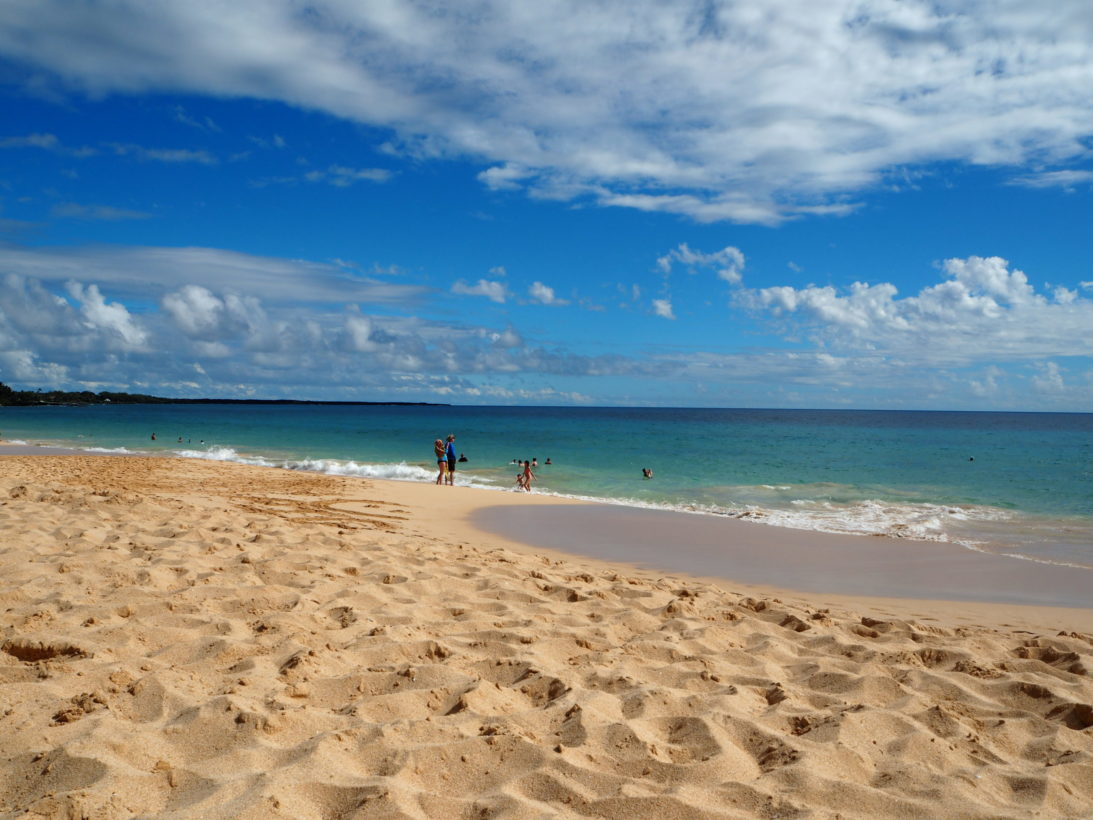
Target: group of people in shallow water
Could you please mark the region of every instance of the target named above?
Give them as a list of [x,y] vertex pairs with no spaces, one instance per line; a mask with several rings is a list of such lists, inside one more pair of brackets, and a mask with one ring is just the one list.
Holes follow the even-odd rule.
[[[457,462],[466,462],[468,458],[462,453],[457,457],[454,443],[455,439],[454,434],[448,434],[446,441],[439,438],[435,440],[434,447],[438,468],[438,474],[436,480],[437,485],[445,484],[454,485],[454,478]],[[535,476],[533,469],[539,466],[537,457],[530,460],[522,460],[514,458],[511,463],[515,464],[522,469],[516,476],[516,487],[530,493]],[[643,479],[650,479],[654,476],[651,468],[642,468]],[[547,458],[544,465],[552,465],[551,459]]]
[[[513,459],[512,463],[521,468],[521,472],[516,475],[516,487],[524,490],[530,492],[535,475],[532,469],[540,466],[536,457],[530,460]],[[543,465],[552,465],[551,459],[547,458]]]
[[[437,485],[445,484],[454,486],[454,479],[457,463],[469,461],[463,453],[456,455],[455,443],[455,434],[449,434],[446,439],[437,438],[434,442],[434,452],[438,466]],[[530,493],[535,475],[532,468],[538,466],[537,457],[529,461],[525,460],[513,459],[513,463],[518,465],[522,468],[516,477],[516,486]],[[551,464],[549,457],[544,464]]]

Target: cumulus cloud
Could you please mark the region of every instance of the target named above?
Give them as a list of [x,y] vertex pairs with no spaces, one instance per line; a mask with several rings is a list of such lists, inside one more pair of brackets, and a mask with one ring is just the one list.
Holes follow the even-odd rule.
[[[576,386],[596,383],[594,401],[612,402],[602,385],[640,380],[678,402],[690,396],[689,386],[702,385],[705,402],[823,406],[939,406],[977,406],[977,401],[1019,408],[1070,409],[1086,407],[1093,398],[1092,342],[1087,339],[1093,301],[1078,294],[1065,302],[1034,289],[1026,276],[1001,259],[969,257],[944,263],[944,281],[903,298],[885,283],[828,292],[822,288],[737,290],[735,299],[797,341],[772,347],[713,352],[696,348],[629,355],[580,355],[558,344],[525,339],[516,329],[428,319],[354,303],[266,301],[259,295],[214,285],[177,283],[166,289],[151,281],[135,298],[140,313],[122,306],[113,283],[7,274],[0,277],[0,379],[19,386],[132,389],[159,394],[427,400],[444,395],[464,401],[508,401],[556,391],[556,400],[591,393]],[[653,314],[675,318],[670,298],[651,300]]]
[[1064,392],[1066,388],[1059,365],[1055,362],[1041,362],[1036,365],[1037,374],[1033,377],[1032,382],[1036,390],[1042,393],[1054,394]]
[[560,306],[569,304],[568,300],[556,297],[554,289],[538,281],[534,281],[528,290],[528,294],[531,301],[539,304],[551,306]]
[[[471,14],[439,14],[427,3],[363,4],[318,0],[304,8],[291,0],[239,0],[233,4],[113,2],[109,10],[57,0],[10,0],[0,5],[0,54],[40,84],[50,77],[89,94],[176,92],[275,100],[392,130],[389,149],[418,157],[471,156],[486,166],[479,179],[494,190],[522,187],[535,194],[686,215],[701,221],[727,220],[771,224],[803,214],[847,213],[855,193],[906,167],[939,162],[1010,166],[1032,163],[1044,170],[1021,184],[1064,184],[1064,169],[1085,156],[1093,125],[1087,90],[1093,86],[1093,20],[1086,0],[1053,0],[1050,15],[1032,12],[1026,0],[998,0],[986,7],[974,0],[862,0],[852,3],[770,0],[758,11],[749,3],[639,0],[621,5],[546,0],[532,4],[482,0]],[[212,157],[186,150],[140,156],[165,161],[211,162]]]
[[231,293],[219,297],[207,288],[197,285],[186,285],[178,290],[167,294],[162,300],[162,308],[167,315],[182,332],[191,339],[208,342],[236,336],[262,326],[266,323],[266,317],[258,299],[252,296],[246,297]]
[[[158,305],[135,316],[96,283],[70,281],[62,286],[63,297],[37,279],[8,275],[0,279],[0,378],[24,386],[136,389],[168,395],[295,396],[358,398],[406,397],[417,400],[443,395],[472,396],[501,395],[506,379],[527,380],[546,377],[663,376],[671,370],[665,362],[645,362],[622,356],[585,356],[554,346],[549,349],[527,343],[511,326],[502,329],[367,312],[352,303],[328,311],[317,305],[266,305],[259,297],[195,285],[181,285],[164,294]],[[531,394],[548,388],[529,386]]]
[[657,259],[657,268],[666,275],[672,271],[674,264],[679,263],[690,273],[694,274],[700,269],[714,269],[718,277],[734,285],[740,282],[745,264],[744,254],[736,247],[728,246],[714,253],[705,253],[694,251],[685,243],[681,243],[678,247]]
[[477,178],[491,190],[515,190],[519,188],[522,180],[532,176],[532,172],[517,165],[509,163],[503,166],[492,167],[480,173]]
[[378,344],[372,339],[373,327],[372,321],[367,316],[353,315],[346,318],[346,331],[350,349],[356,352],[373,352],[378,348]]
[[982,398],[991,398],[997,396],[1000,391],[1000,381],[1005,375],[1004,371],[996,366],[988,366],[983,372],[981,378],[973,379],[968,383],[971,391],[974,396]]
[[738,290],[733,301],[775,322],[787,336],[803,332],[825,347],[842,350],[865,349],[895,353],[909,360],[948,364],[1031,359],[1056,356],[1093,356],[1093,300],[1077,297],[1052,300],[1036,292],[1023,271],[1011,269],[1006,259],[975,257],[946,260],[942,267],[947,280],[923,289],[917,294],[900,298],[894,284],[856,282],[842,292],[830,286],[797,288],[786,286]]
[[508,287],[502,282],[481,279],[476,283],[472,285],[462,280],[455,281],[451,288],[451,292],[460,295],[483,296],[496,303],[504,303],[509,295]]
[[86,285],[71,281],[59,288],[67,297],[46,288],[39,280],[7,273],[0,278],[0,379],[10,382],[17,379],[33,385],[54,386],[70,384],[99,367],[103,373],[117,366],[119,354],[136,360],[150,352],[149,333],[142,319],[135,317],[120,303],[109,300],[95,284]]
[[67,286],[68,293],[80,304],[80,312],[87,327],[103,331],[105,336],[117,338],[120,342],[120,348],[124,350],[141,350],[147,342],[147,333],[130,314],[125,306],[118,302],[107,303],[96,284],[85,286],[77,282],[69,282]]
[[519,333],[512,327],[508,327],[504,331],[498,332],[488,332],[488,337],[493,344],[502,348],[511,348],[518,347],[523,345],[523,340]]
[[673,312],[673,308],[670,299],[653,299],[652,306],[654,315],[667,319],[674,320],[676,317]]

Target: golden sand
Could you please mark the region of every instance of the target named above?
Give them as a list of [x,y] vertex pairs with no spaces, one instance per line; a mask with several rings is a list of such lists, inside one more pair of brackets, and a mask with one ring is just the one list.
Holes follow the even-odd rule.
[[557,503],[542,497],[325,476],[196,461],[74,456],[0,457],[0,817],[354,818],[662,818],[1093,817],[1093,647],[1090,611],[863,600],[765,591],[536,552],[477,531],[465,519],[483,504]]

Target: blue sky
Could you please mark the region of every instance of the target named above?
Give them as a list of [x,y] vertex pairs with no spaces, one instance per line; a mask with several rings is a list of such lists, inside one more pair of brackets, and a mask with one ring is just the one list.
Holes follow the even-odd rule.
[[19,388],[109,389],[186,396],[428,401],[460,403],[1070,410],[1093,409],[1093,7],[1085,0],[963,2],[546,2],[182,2],[6,0],[0,17],[0,380]]

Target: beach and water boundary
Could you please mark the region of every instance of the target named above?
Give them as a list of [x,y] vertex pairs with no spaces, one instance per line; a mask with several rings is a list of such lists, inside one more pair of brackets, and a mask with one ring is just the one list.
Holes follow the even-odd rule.
[[[472,524],[490,506],[570,520],[577,512],[566,498],[335,476],[194,459],[114,458],[79,455],[0,457],[0,703],[0,815],[103,818],[540,817],[677,818],[1084,817],[1093,795],[1093,610],[812,594],[621,564],[596,553],[594,526],[565,552],[525,546]],[[776,539],[794,532],[740,521],[719,521]],[[690,533],[675,526],[663,535],[662,551],[678,551]],[[823,534],[798,532],[806,549]],[[831,536],[869,545],[886,539]]]
[[[926,542],[946,543],[1026,561],[1093,569],[1093,414],[1070,414],[648,409],[638,408],[299,407],[165,405],[151,406],[4,408],[4,435],[7,439],[52,444],[93,452],[181,456],[349,476],[430,482],[436,477],[430,446],[434,437],[458,433],[457,448],[470,456],[456,478],[462,485],[504,490],[513,489],[516,459],[538,458],[535,492],[636,508],[695,512],[814,532],[898,537],[909,551]],[[656,479],[643,482],[640,471],[648,466]]]
[[[1007,604],[1086,609],[1093,615],[1093,569],[1042,561],[1033,561],[943,542],[920,542],[909,547],[903,539],[840,534],[775,526],[724,516],[599,502],[591,498],[576,504],[564,496],[518,493],[501,505],[489,488],[466,486],[469,490],[486,490],[466,512],[466,501],[458,509],[479,537],[486,532],[500,537],[506,543],[532,549],[720,581],[729,581],[798,593],[857,597]],[[83,456],[85,451],[46,445],[0,443],[0,456]],[[440,495],[432,501],[440,516],[450,515]],[[128,451],[94,454],[124,458],[136,456]],[[423,483],[414,479],[382,479],[378,481]],[[235,459],[199,459],[232,465]],[[535,503],[547,498],[553,503]]]

